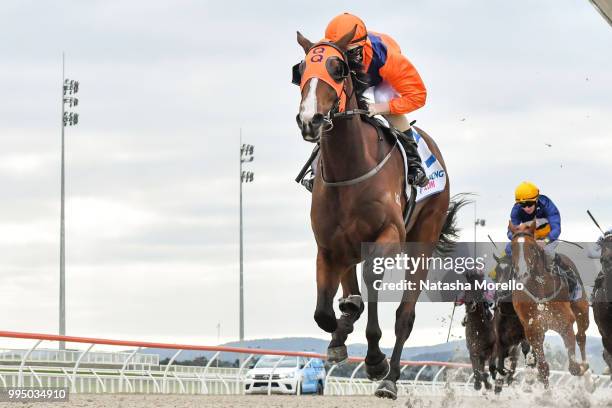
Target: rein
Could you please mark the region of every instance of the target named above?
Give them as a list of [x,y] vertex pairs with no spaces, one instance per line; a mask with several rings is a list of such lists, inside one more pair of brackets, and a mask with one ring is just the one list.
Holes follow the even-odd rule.
[[391,156],[398,142],[397,143],[397,139],[395,143],[391,148],[387,154],[380,163],[366,173],[362,175],[352,179],[341,181],[332,182],[326,181],[324,177],[323,166],[321,166],[321,177],[324,185],[329,186],[337,187],[354,185],[364,181],[372,177],[378,173],[384,166],[387,162]]
[[[379,173],[388,161],[397,145],[397,139],[383,159],[374,167],[366,173],[352,179],[337,181],[326,181],[324,175],[324,165],[321,165],[321,178],[324,185],[331,187],[339,187],[355,185],[367,180]],[[324,116],[323,120],[326,126],[321,131],[328,132],[334,128],[333,119],[349,119],[358,115],[369,115],[368,110],[357,108],[340,112],[339,110],[340,100],[340,96],[337,96],[336,100],[328,113]],[[352,87],[352,92],[349,94],[346,89],[346,81],[350,76],[352,80],[350,70],[348,74],[343,80],[342,92],[346,95],[347,104],[355,96],[356,92],[355,86]],[[323,45],[331,46],[340,52],[344,58],[344,62],[348,65],[346,54],[334,44],[330,42],[321,42],[312,47]]]

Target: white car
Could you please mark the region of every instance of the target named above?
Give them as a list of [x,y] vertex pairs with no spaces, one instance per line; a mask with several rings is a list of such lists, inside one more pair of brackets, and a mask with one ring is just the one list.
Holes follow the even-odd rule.
[[313,393],[322,395],[325,378],[325,368],[322,359],[308,359],[301,357],[286,357],[271,355],[264,355],[259,360],[254,367],[247,372],[245,377],[244,384],[245,394],[268,393],[268,387],[272,393],[291,394],[296,394],[299,386],[301,393]]

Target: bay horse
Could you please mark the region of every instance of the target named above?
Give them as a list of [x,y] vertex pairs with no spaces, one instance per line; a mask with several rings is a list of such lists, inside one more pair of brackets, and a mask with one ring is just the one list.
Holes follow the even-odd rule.
[[475,270],[468,270],[465,275],[467,282],[471,284],[472,289],[465,299],[466,316],[465,327],[466,342],[473,371],[474,377],[474,390],[481,390],[483,383],[487,390],[493,388],[488,379],[488,374],[485,370],[485,364],[491,365],[494,358],[495,334],[492,317],[489,312],[484,295],[484,289],[475,289],[475,282],[483,282],[483,276]]
[[[363,67],[346,57],[347,46],[354,34],[355,28],[335,43],[325,42],[313,43],[297,32],[297,41],[307,55],[299,67],[301,94],[300,109],[296,119],[304,140],[320,144],[320,158],[312,192],[311,223],[317,246],[316,269],[317,298],[314,318],[319,327],[333,336],[327,351],[329,361],[339,363],[348,359],[345,342],[356,321],[364,309],[355,266],[364,260],[361,253],[362,243],[397,244],[404,242],[418,242],[436,244],[441,250],[453,244],[455,215],[461,203],[450,204],[449,182],[442,192],[428,197],[415,205],[408,226],[404,221],[403,213],[408,203],[404,193],[405,179],[402,155],[393,143],[380,138],[374,126],[362,119],[361,115],[367,107],[361,96],[365,85]],[[404,291],[396,315],[395,329],[396,341],[389,363],[378,345],[382,334],[378,321],[377,292],[368,297],[368,305],[366,335],[368,344],[365,366],[368,379],[381,382],[374,395],[394,399],[398,396],[396,382],[400,375],[400,359],[404,344],[410,335],[415,319],[415,306],[420,291]],[[446,171],[441,153],[434,141],[422,129],[418,131]],[[342,292],[339,308],[342,313],[337,319],[333,306],[333,300],[341,284]],[[413,276],[407,275],[407,279],[426,279],[428,272],[425,268],[419,268]],[[366,276],[365,283],[370,288],[373,282]]]
[[[589,325],[589,306],[583,289],[581,298],[575,301],[570,301],[568,281],[548,271],[546,264],[546,255],[535,239],[536,222],[514,226],[510,221],[509,226],[512,236],[512,265],[515,279],[524,285],[523,290],[513,290],[512,303],[524,329],[526,337],[534,352],[537,360],[538,379],[548,388],[549,366],[545,359],[543,343],[546,330],[552,329],[561,335],[568,355],[569,372],[574,376],[583,375],[588,368],[586,361],[586,331]],[[575,354],[576,341],[578,342],[582,359],[581,365],[576,361]],[[573,267],[578,279],[578,283],[582,286],[575,265]],[[578,334],[574,333],[573,324],[577,322]],[[573,264],[566,256],[564,261],[568,266]]]
[[593,313],[595,322],[602,337],[603,351],[603,359],[607,364],[612,376],[612,234],[607,234],[603,238],[599,243],[601,250],[600,260],[602,269],[595,282],[592,300]]
[[[528,366],[535,367],[535,358],[529,359],[528,355],[536,357],[530,354],[531,348],[526,339],[524,329],[512,303],[512,294],[510,290],[506,291],[498,290],[495,296],[495,311],[493,323],[495,335],[494,357],[489,367],[491,374],[495,380],[495,393],[501,393],[505,381],[508,386],[512,384],[517,367],[519,346]],[[500,257],[493,255],[496,262],[495,271],[495,280],[499,283],[508,283],[512,277],[512,259],[507,255]]]

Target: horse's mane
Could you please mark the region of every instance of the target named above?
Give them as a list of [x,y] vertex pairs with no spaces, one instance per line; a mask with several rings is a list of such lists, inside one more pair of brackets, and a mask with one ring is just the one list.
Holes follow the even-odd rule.
[[357,100],[358,108],[366,110],[368,109],[368,103],[363,94],[364,94],[365,90],[370,87],[369,76],[365,70],[364,65],[360,62],[353,60],[349,58],[348,60],[353,86]]

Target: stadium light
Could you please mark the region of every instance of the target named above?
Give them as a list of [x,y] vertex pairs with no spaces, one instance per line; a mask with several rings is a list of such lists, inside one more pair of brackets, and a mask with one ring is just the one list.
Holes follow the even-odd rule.
[[[61,122],[61,192],[60,237],[60,278],[59,311],[59,335],[66,335],[65,298],[65,126],[76,126],[79,122],[79,114],[75,112],[66,110],[77,107],[80,101],[75,96],[79,90],[79,83],[78,81],[65,78],[65,56],[62,52],[62,96],[61,109],[62,113]],[[65,342],[60,340],[59,347],[61,350],[65,350]]]
[[243,184],[255,181],[254,180],[254,172],[250,171],[245,171],[242,169],[243,163],[248,163],[254,161],[254,146],[252,145],[242,143],[242,129],[240,129],[240,158],[239,162],[240,190],[240,237],[239,250],[240,252],[239,263],[239,339],[242,343],[244,339],[244,290],[243,267]]

